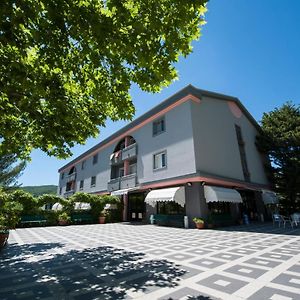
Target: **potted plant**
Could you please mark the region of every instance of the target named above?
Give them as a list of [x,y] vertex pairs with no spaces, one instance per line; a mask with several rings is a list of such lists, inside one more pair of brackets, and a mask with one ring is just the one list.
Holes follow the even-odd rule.
[[58,224],[62,226],[68,225],[71,219],[69,215],[65,212],[62,212],[62,213],[58,215]]
[[100,213],[99,218],[99,224],[105,224],[106,215],[107,215],[106,211],[104,210]]
[[195,224],[198,229],[203,229],[204,227],[204,220],[200,218],[194,217],[193,220]]
[[209,215],[207,219],[207,228],[213,229],[212,228],[214,227],[214,223],[212,214],[209,214]]

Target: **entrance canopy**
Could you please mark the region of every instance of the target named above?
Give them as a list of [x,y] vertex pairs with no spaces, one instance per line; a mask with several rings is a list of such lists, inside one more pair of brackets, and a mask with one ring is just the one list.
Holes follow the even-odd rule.
[[278,204],[279,201],[277,196],[275,192],[267,190],[263,190],[262,193],[262,199],[265,205],[266,204]]
[[236,190],[227,188],[212,186],[204,186],[204,190],[206,201],[207,203],[212,202],[225,202],[238,203],[242,203],[242,199],[241,196]]
[[118,196],[123,195],[127,195],[129,191],[132,191],[138,189],[136,188],[127,188],[129,189],[124,189],[113,191],[112,190],[111,195]]
[[145,199],[145,202],[150,205],[154,207],[157,202],[169,202],[173,201],[177,203],[181,206],[184,207],[185,203],[185,188],[183,187],[172,187],[174,188],[159,189],[151,191],[148,193]]

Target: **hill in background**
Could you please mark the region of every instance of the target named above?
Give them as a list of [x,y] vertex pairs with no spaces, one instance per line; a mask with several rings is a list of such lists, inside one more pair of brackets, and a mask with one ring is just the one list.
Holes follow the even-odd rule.
[[32,194],[34,196],[39,196],[45,194],[57,194],[57,186],[55,185],[42,185],[40,186],[21,186],[20,189],[21,189]]

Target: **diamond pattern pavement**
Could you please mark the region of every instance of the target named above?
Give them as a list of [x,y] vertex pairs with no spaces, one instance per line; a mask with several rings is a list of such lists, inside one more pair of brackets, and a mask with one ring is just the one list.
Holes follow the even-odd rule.
[[240,300],[244,299],[267,300],[300,300],[300,228],[279,228],[270,224],[259,224],[230,227],[214,230],[183,229],[148,225],[135,225],[120,223],[116,224],[87,225],[24,228],[11,231],[8,245],[0,253],[0,299],[6,300],[61,299],[150,299],[210,300],[221,299]]

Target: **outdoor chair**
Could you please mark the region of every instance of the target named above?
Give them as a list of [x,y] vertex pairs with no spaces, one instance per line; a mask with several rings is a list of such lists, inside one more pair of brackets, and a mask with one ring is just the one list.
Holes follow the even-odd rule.
[[284,229],[288,221],[293,229],[293,223],[294,223],[290,217],[285,216],[278,214],[273,214],[273,225],[275,225],[275,223],[279,223],[278,224],[280,228],[281,224],[283,224]]
[[295,223],[295,226],[299,226],[297,225],[300,224],[300,213],[295,213],[291,215],[291,220],[294,225]]

